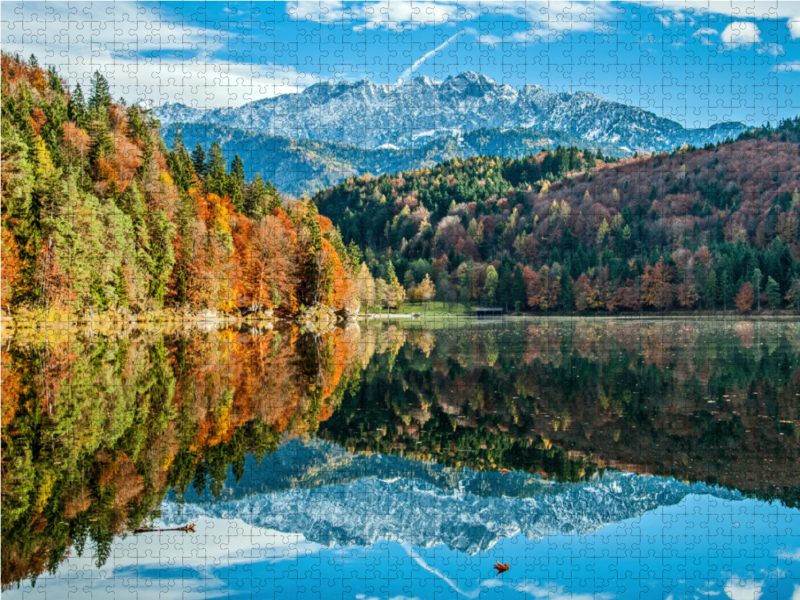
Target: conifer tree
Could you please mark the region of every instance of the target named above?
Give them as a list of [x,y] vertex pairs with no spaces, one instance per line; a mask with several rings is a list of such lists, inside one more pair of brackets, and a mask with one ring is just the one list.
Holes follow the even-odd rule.
[[113,157],[115,153],[115,149],[108,122],[105,116],[93,110],[91,121],[89,127],[89,133],[91,140],[88,155],[94,178],[98,178],[102,177],[101,169],[103,164],[101,162],[104,158]]
[[194,168],[195,172],[200,176],[205,176],[206,172],[206,155],[199,141],[191,154],[191,158]]
[[234,181],[241,187],[245,182],[245,173],[244,164],[238,153],[236,153],[234,159],[232,160],[230,174]]
[[206,187],[209,192],[222,196],[226,194],[227,190],[227,170],[221,146],[216,140],[212,145],[210,149],[206,164],[206,171],[205,175]]
[[102,112],[106,112],[110,107],[113,101],[110,91],[110,86],[107,80],[99,71],[95,71],[91,81],[91,91],[88,103],[88,110],[91,112],[95,110]]
[[527,303],[527,297],[525,283],[521,267],[518,263],[514,270],[511,287],[511,299],[512,305],[516,306],[516,302],[520,302],[520,307],[525,307]]
[[77,84],[75,89],[71,94],[68,103],[68,118],[80,127],[85,127],[87,114],[85,101],[80,84]]

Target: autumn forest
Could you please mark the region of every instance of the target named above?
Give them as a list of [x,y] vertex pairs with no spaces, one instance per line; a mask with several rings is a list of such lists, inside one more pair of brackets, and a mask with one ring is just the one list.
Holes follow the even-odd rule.
[[2,54],[2,307],[25,318],[58,319],[58,315],[112,312],[122,315],[148,313],[170,307],[180,310],[208,310],[227,314],[258,313],[271,310],[286,316],[318,303],[343,311],[355,301],[353,275],[357,266],[330,220],[318,214],[316,206],[306,199],[282,202],[275,188],[258,177],[246,183],[241,162],[234,161],[229,171],[217,146],[207,155],[189,154],[178,138],[170,152],[159,136],[159,126],[142,109],[112,102],[107,80],[97,72],[86,98],[79,85],[68,92],[65,83],[52,68],[46,72],[35,63]]
[[219,146],[186,148],[179,130],[170,141],[160,138],[160,125],[142,108],[112,101],[109,82],[97,72],[87,90],[69,84],[52,68],[45,70],[35,60],[2,54],[2,308],[22,320],[93,317],[99,313],[125,317],[163,312],[292,316],[315,304],[338,311],[397,309],[405,303],[444,302],[502,307],[507,311],[575,313],[686,310],[736,310],[740,312],[799,308],[800,300],[800,119],[748,131],[733,142],[623,159],[608,158],[599,151],[563,147],[518,159],[478,156],[400,174],[351,178],[310,198],[290,199],[258,175],[248,178],[238,154],[228,161]]

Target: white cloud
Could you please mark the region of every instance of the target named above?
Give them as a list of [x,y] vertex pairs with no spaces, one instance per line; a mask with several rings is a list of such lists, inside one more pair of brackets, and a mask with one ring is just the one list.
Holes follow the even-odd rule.
[[792,594],[791,600],[800,600],[800,585],[795,584],[794,589],[793,596]]
[[744,580],[734,575],[724,587],[724,591],[731,600],[759,600],[762,595],[763,582],[758,582],[753,579]]
[[[721,15],[736,19],[787,19],[787,25],[793,38],[800,38],[800,3],[796,1],[775,0],[758,2],[731,0],[708,1],[700,0],[643,0],[642,4],[657,9],[668,10],[676,12],[686,12],[696,16]],[[663,18],[657,15],[659,19]]]
[[754,22],[739,21],[730,23],[720,34],[721,41],[730,49],[739,48],[745,48],[755,44],[761,44],[761,32]]
[[478,34],[477,40],[479,44],[495,46],[494,45],[504,42],[503,38],[495,35],[487,34]]
[[766,43],[760,45],[756,47],[756,52],[760,54],[769,54],[775,57],[785,55],[785,51],[781,45],[776,43]]
[[684,12],[672,12],[667,14],[655,13],[655,17],[660,21],[665,28],[668,28],[675,24],[682,26],[694,26],[695,22],[693,18]]
[[575,593],[567,590],[566,586],[560,586],[551,582],[544,583],[541,585],[535,582],[527,583],[516,585],[509,585],[518,591],[529,595],[538,600],[609,600],[615,596],[605,593]]
[[790,31],[791,35],[793,39],[800,38],[800,14],[788,20],[787,25]]
[[688,11],[697,16],[713,14],[718,14],[736,18],[760,18],[771,19],[796,17],[798,13],[797,3],[780,0],[762,1],[756,2],[745,0],[643,0],[641,4],[654,8],[676,12],[681,11]]
[[697,41],[704,45],[709,46],[716,45],[719,43],[711,39],[712,36],[718,36],[719,34],[716,30],[709,28],[702,28],[695,31],[692,37]]
[[[512,35],[518,41],[533,42],[530,34],[534,32],[537,37],[546,38],[541,41],[551,41],[556,37],[563,34],[587,31],[605,31],[609,22],[617,20],[625,10],[609,3],[603,3],[563,0],[528,1],[524,5],[508,3],[494,8],[495,12],[524,19],[530,29],[526,32],[518,32]],[[524,38],[527,34],[526,39],[519,39],[521,33]]]
[[710,36],[714,36],[719,35],[715,29],[711,28],[701,28],[693,33],[693,37]]
[[[300,558],[320,552],[323,546],[306,540],[303,535],[280,532],[251,526],[239,519],[220,519],[200,516],[195,519],[196,532],[184,534],[164,533],[151,533],[114,538],[108,562],[101,568],[96,568],[91,551],[81,557],[71,556],[60,564],[54,575],[41,575],[34,589],[26,582],[18,589],[3,591],[3,596],[11,599],[36,597],[36,591],[43,590],[42,598],[75,598],[75,587],[81,589],[80,596],[125,597],[135,588],[135,596],[140,600],[202,600],[208,598],[227,597],[230,593],[230,582],[216,576],[215,571],[261,562],[296,561]],[[157,573],[176,568],[181,574],[175,580],[160,579]],[[202,580],[202,586],[195,585]]]
[[413,0],[401,1],[389,0],[375,3],[366,4],[363,9],[363,18],[365,19],[367,28],[375,29],[384,28],[395,30],[408,29],[421,26],[440,26],[451,22],[461,22],[471,20],[477,16],[477,12],[468,10],[461,3],[443,2],[418,2]]
[[130,2],[119,2],[112,4],[23,3],[3,3],[2,37],[4,50],[27,57],[33,52],[42,64],[54,65],[71,86],[79,82],[85,89],[94,70],[102,72],[110,81],[114,98],[122,97],[129,101],[150,100],[157,105],[169,101],[204,107],[237,106],[252,100],[299,91],[317,81],[311,76],[298,72],[292,67],[273,64],[254,64],[228,60],[228,44],[237,33],[195,26],[182,21],[171,21],[158,10]]
[[476,17],[481,9],[477,4],[458,2],[428,2],[412,0],[387,0],[346,5],[339,0],[293,0],[287,4],[287,12],[292,18],[323,23],[336,23],[354,26],[356,30],[385,28],[391,30],[400,31],[423,26],[440,26],[456,22],[469,21]]
[[[800,561],[800,547],[792,551],[782,551],[777,553],[777,557],[780,558],[792,561]],[[791,70],[796,70],[800,71],[800,61],[796,61],[793,63],[788,63],[780,66],[794,65],[796,67]]]
[[286,8],[286,13],[293,18],[299,20],[306,20],[323,23],[339,23],[351,21],[359,18],[358,12],[354,9],[346,6],[339,0],[295,0],[287,3]]

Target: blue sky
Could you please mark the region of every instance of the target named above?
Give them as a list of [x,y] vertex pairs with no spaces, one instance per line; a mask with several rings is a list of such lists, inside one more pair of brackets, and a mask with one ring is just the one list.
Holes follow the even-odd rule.
[[146,99],[158,104],[172,100],[203,107],[238,106],[250,100],[299,91],[321,80],[357,80],[367,78],[376,83],[394,83],[417,74],[442,79],[468,69],[516,87],[536,83],[551,91],[591,90],[601,96],[647,109],[692,127],[730,119],[755,124],[800,115],[800,2],[655,2],[651,3],[513,2],[294,2],[282,3],[216,2],[2,3],[2,40],[5,51],[36,54],[42,63],[55,64],[70,82],[86,81],[93,70],[102,69],[114,85],[114,94],[130,101]]

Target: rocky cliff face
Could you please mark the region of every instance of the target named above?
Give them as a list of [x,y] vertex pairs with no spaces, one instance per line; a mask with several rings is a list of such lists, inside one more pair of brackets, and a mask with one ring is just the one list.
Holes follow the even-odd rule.
[[588,92],[552,93],[537,85],[527,85],[518,90],[474,72],[465,72],[440,82],[426,77],[414,78],[400,85],[377,85],[367,81],[316,84],[297,94],[286,94],[249,103],[240,107],[206,110],[168,103],[154,110],[154,114],[163,124],[203,122],[290,138],[343,142],[367,149],[402,147],[421,144],[445,135],[457,136],[479,129],[529,128],[540,131],[558,131],[578,138],[587,144],[618,146],[633,151],[647,152],[669,150],[686,143],[698,145],[734,137],[747,128],[741,123],[722,123],[706,129],[686,129],[677,123],[636,107],[607,100]]

